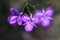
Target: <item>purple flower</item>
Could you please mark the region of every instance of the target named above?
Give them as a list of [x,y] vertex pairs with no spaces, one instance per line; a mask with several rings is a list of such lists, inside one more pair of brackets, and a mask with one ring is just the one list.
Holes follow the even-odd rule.
[[30,22],[26,22],[25,27],[24,26],[25,31],[30,32],[32,31],[33,27],[33,26]]
[[36,25],[39,21],[38,22],[38,18],[36,18],[32,17],[32,13],[30,16],[30,17],[26,14],[25,13],[22,17],[22,21],[26,23],[24,23],[25,27],[24,26],[25,31],[30,32],[31,32],[34,27],[36,27],[35,23]]
[[22,18],[20,14],[23,14],[21,13],[23,12],[19,13],[18,10],[15,8],[10,8],[11,15],[10,15],[7,19],[10,24],[15,24],[17,21],[18,25],[22,25]]
[[54,10],[50,7],[49,7],[45,9],[42,9],[42,11],[40,10],[36,10],[35,13],[34,17],[38,18],[40,21],[43,27],[46,27],[50,25],[50,20],[52,20],[54,19],[50,17],[54,15],[53,14]]

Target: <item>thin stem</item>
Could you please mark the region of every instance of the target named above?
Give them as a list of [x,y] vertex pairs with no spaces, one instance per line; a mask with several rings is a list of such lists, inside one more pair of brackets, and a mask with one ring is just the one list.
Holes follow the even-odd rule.
[[30,4],[25,0],[24,1],[26,4],[22,10],[23,11],[25,7],[26,7],[30,15],[31,15],[31,13],[27,5],[28,5],[32,7],[36,10],[35,6],[33,6]]
[[35,6],[34,6],[30,4],[27,4],[32,7],[36,10]]
[[[32,7],[36,10],[35,6],[34,6],[30,4],[25,0],[24,1],[25,3]],[[27,6],[26,4],[24,7]],[[23,9],[24,11],[24,8]]]
[[26,7],[27,9],[30,14],[32,13],[30,11],[27,5]]
[[27,4],[28,2],[26,0],[22,0]]
[[22,0],[25,2],[25,6],[23,7],[22,11],[22,13],[24,9],[27,5],[27,4],[26,0]]
[[27,4],[23,7],[22,11],[23,13],[25,6],[26,8]]

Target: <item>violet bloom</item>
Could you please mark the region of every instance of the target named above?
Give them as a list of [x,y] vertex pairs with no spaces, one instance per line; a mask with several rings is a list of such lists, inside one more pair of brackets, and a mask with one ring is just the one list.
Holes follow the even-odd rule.
[[42,11],[40,10],[36,10],[35,13],[34,17],[38,18],[40,21],[43,27],[46,27],[50,25],[50,20],[52,20],[54,19],[50,16],[54,16],[53,15],[54,10],[50,7],[49,7],[45,9],[42,9]]
[[17,21],[18,25],[22,25],[22,19],[20,14],[23,14],[21,13],[23,12],[19,13],[18,10],[15,8],[10,8],[11,15],[10,15],[7,19],[10,25],[11,24],[15,24]]
[[30,16],[30,17],[26,14],[24,14],[22,18],[23,22],[26,22],[24,23],[25,27],[24,26],[25,31],[30,32],[31,32],[34,27],[36,27],[35,23],[36,25],[39,21],[38,22],[38,18],[36,18],[32,17],[32,13]]

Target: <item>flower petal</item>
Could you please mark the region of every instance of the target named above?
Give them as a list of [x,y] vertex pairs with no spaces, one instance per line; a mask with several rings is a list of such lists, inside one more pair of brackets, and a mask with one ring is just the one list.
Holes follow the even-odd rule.
[[8,19],[7,19],[10,24],[12,24],[16,23],[17,19],[17,16],[9,16]]
[[39,23],[39,19],[37,18],[32,18],[32,23],[36,23],[34,24]]
[[37,27],[36,24],[32,23],[31,24],[35,27]]
[[31,21],[30,20],[30,19],[28,15],[26,14],[25,13],[22,17],[22,21],[25,22]]
[[50,20],[55,20],[51,17],[45,17]]
[[18,13],[21,15],[24,13],[22,12]]
[[15,8],[10,8],[10,12],[14,15],[19,15],[19,13],[17,9]]
[[48,16],[53,16],[54,10],[50,7],[46,8],[46,10],[45,15]]
[[27,23],[24,28],[26,30],[24,31],[31,32],[33,28],[33,25],[29,23]]
[[43,19],[42,22],[42,26],[45,27],[50,26],[50,20],[48,19]]
[[41,10],[36,10],[33,17],[40,18],[44,15],[43,14]]
[[18,16],[17,21],[18,21],[18,25],[22,25],[22,17],[20,16]]

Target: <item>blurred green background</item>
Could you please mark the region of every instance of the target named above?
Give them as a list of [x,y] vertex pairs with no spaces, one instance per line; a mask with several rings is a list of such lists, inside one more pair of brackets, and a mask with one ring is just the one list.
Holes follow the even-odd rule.
[[[22,0],[0,0],[0,40],[60,40],[60,0],[24,0],[26,1]],[[40,9],[45,8],[51,6],[54,10],[54,17],[53,15],[54,20],[51,22],[51,26],[50,26],[46,28],[42,28],[42,26],[38,24],[36,29],[35,27],[33,30],[34,31],[27,33],[29,32],[25,32],[23,26],[21,26],[21,27],[16,24],[15,25],[11,25],[7,22],[7,18],[10,14],[11,16],[9,9],[12,7],[14,7],[18,9],[20,13],[22,10],[22,9],[25,5],[25,1],[32,5],[36,7],[36,9]],[[34,9],[32,8],[30,8],[30,10],[32,13],[33,15]],[[28,10],[26,9],[24,9],[24,12]]]

